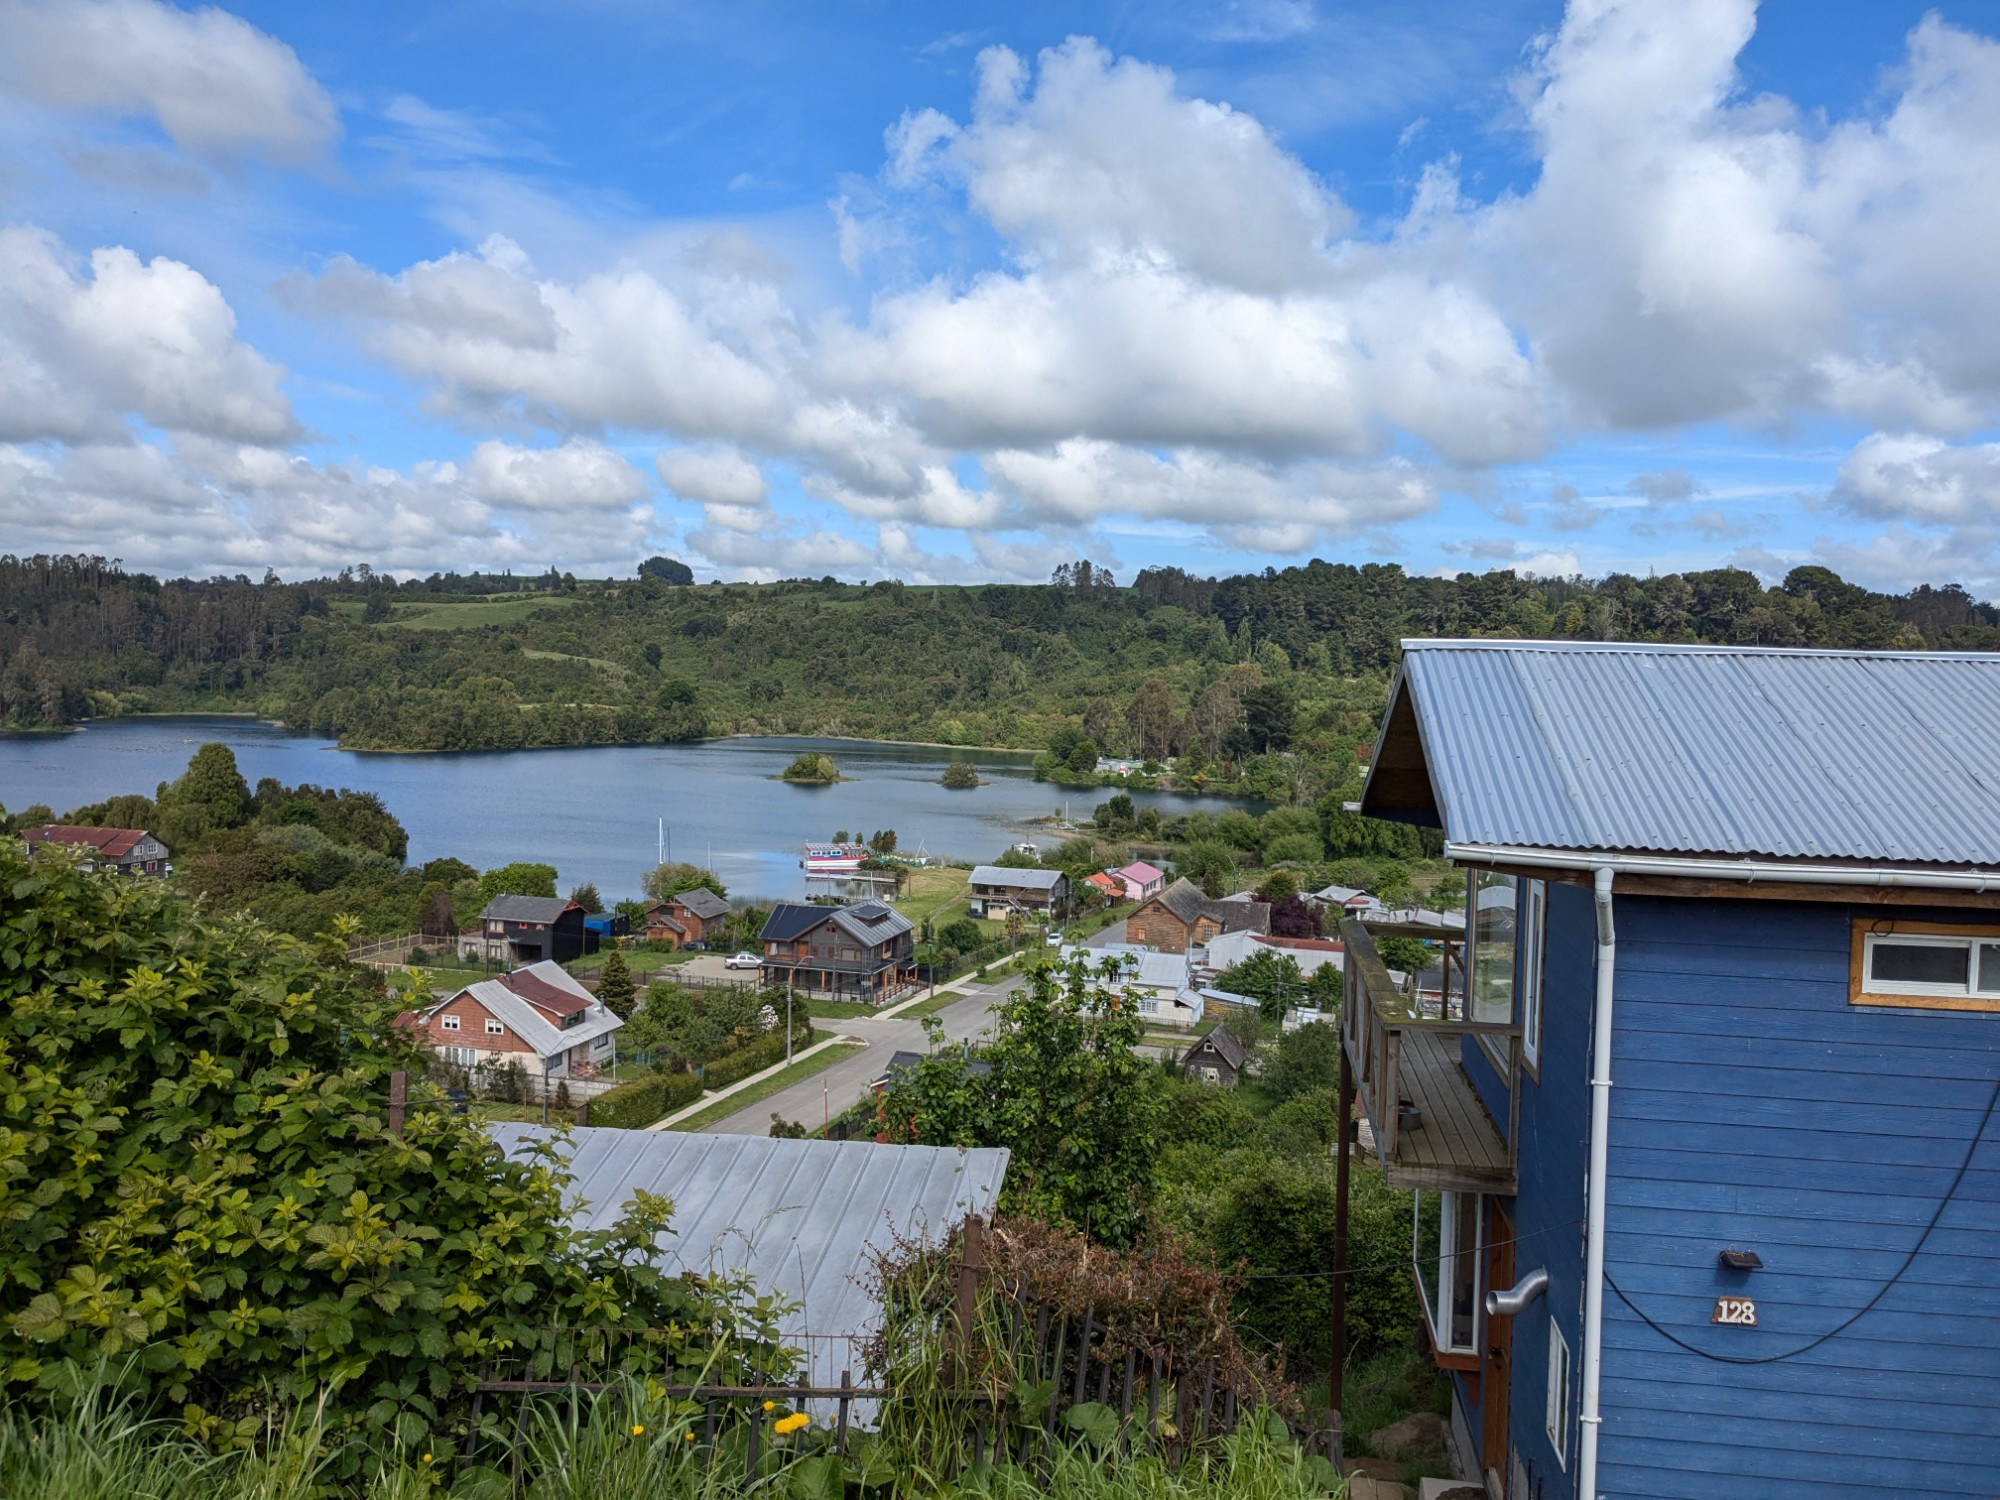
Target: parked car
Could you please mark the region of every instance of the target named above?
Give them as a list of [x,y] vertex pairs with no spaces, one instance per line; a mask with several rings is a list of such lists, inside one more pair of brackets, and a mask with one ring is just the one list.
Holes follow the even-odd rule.
[[739,951],[725,959],[725,967],[729,969],[761,968],[761,959],[758,954],[748,951]]

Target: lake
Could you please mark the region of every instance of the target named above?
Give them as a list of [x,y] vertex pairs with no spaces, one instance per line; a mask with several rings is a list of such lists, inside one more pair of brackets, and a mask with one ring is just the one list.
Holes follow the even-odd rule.
[[[988,860],[1025,835],[1047,845],[1055,835],[1033,833],[1029,821],[1067,808],[1080,819],[1116,789],[1069,791],[1034,780],[1029,755],[843,740],[738,738],[677,745],[406,755],[345,752],[330,742],[246,718],[191,716],[100,721],[68,734],[0,737],[0,801],[12,812],[43,802],[57,813],[123,793],[153,794],[160,782],[178,777],[201,741],[227,743],[251,785],[263,777],[375,792],[408,829],[412,864],[451,854],[483,869],[521,859],[555,864],[562,889],[589,880],[609,900],[638,893],[640,878],[655,862],[659,820],[664,820],[673,858],[711,865],[734,895],[766,899],[802,897],[802,843],[894,828],[900,850],[968,860]],[[823,787],[794,786],[775,779],[795,755],[806,749],[826,749],[850,780]],[[1168,815],[1243,805],[1219,798],[1135,791],[1134,802]],[[937,780],[952,759],[970,761],[990,784],[971,790],[945,790]]]

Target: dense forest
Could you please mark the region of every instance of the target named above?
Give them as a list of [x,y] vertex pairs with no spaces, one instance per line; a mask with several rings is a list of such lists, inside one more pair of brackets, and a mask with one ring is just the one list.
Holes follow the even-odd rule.
[[1172,568],[1144,570],[1127,586],[1086,563],[1062,568],[1049,584],[928,587],[815,580],[691,586],[683,565],[653,558],[628,580],[438,574],[399,582],[363,568],[299,584],[248,577],[161,581],[95,557],[0,558],[0,724],[52,728],[86,717],[145,711],[252,710],[357,747],[450,750],[688,739],[727,733],[817,734],[1050,750],[1082,777],[1097,752],[1166,761],[1213,784],[1305,801],[1277,761],[1318,763],[1334,781],[1370,733],[1402,636],[1552,637],[1819,646],[2000,649],[2000,612],[1953,585],[1888,596],[1847,583],[1823,568],[1798,568],[1773,588],[1738,569],[1638,578],[1528,579],[1507,571],[1420,578],[1394,566],[1323,563],[1213,580]]

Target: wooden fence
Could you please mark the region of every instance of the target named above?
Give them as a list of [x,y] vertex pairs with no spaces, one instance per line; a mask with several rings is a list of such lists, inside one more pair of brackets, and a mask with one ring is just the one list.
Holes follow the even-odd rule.
[[[1220,1374],[1213,1360],[1189,1362],[1172,1350],[1115,1346],[1112,1332],[1088,1307],[1080,1316],[998,1286],[1003,1347],[974,1352],[980,1290],[991,1285],[981,1251],[983,1227],[977,1217],[967,1220],[952,1306],[942,1329],[945,1389],[955,1389],[964,1426],[937,1445],[968,1468],[990,1463],[1044,1471],[1058,1448],[1082,1440],[1123,1455],[1154,1454],[1175,1469],[1248,1421],[1278,1422],[1305,1454],[1326,1458],[1334,1475],[1342,1469],[1342,1433],[1339,1412],[1328,1410],[1313,1422],[1275,1412],[1259,1392],[1239,1390]],[[765,1402],[829,1409],[833,1452],[847,1455],[854,1427],[899,1395],[894,1384],[857,1385],[851,1370],[843,1370],[838,1384],[672,1385],[648,1387],[652,1392],[697,1403],[702,1413],[698,1452],[705,1466],[742,1459],[747,1477],[758,1476]],[[594,1372],[575,1360],[562,1380],[490,1370],[474,1389],[474,1429],[490,1402],[516,1397],[522,1403],[513,1423],[518,1438],[532,1399],[617,1389],[619,1380],[646,1376],[646,1370],[608,1358]],[[1012,1377],[996,1393],[973,1367],[989,1361],[1006,1366]],[[577,1343],[605,1336],[577,1330]]]

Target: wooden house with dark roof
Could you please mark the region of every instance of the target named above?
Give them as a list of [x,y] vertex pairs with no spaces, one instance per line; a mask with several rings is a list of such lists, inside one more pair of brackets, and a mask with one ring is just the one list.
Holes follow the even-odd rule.
[[1248,1051],[1225,1025],[1217,1024],[1198,1039],[1181,1057],[1181,1071],[1188,1080],[1233,1087],[1240,1081],[1249,1057]]
[[759,937],[763,948],[762,984],[837,999],[882,1003],[914,981],[912,922],[885,903],[872,901],[846,907],[829,907],[798,903],[779,903],[772,908]]
[[721,937],[730,913],[729,903],[705,887],[696,887],[649,907],[646,912],[645,935],[649,941],[664,942],[675,948],[706,944]]
[[562,963],[597,950],[597,935],[588,930],[583,906],[559,897],[547,898],[499,894],[480,913],[477,926],[462,933],[459,946],[461,956],[506,964],[530,964],[546,960]]
[[1141,904],[1126,920],[1126,940],[1132,944],[1181,954],[1205,945],[1213,937],[1232,932],[1268,933],[1270,929],[1270,905],[1252,900],[1211,899],[1186,878],[1180,878]]

